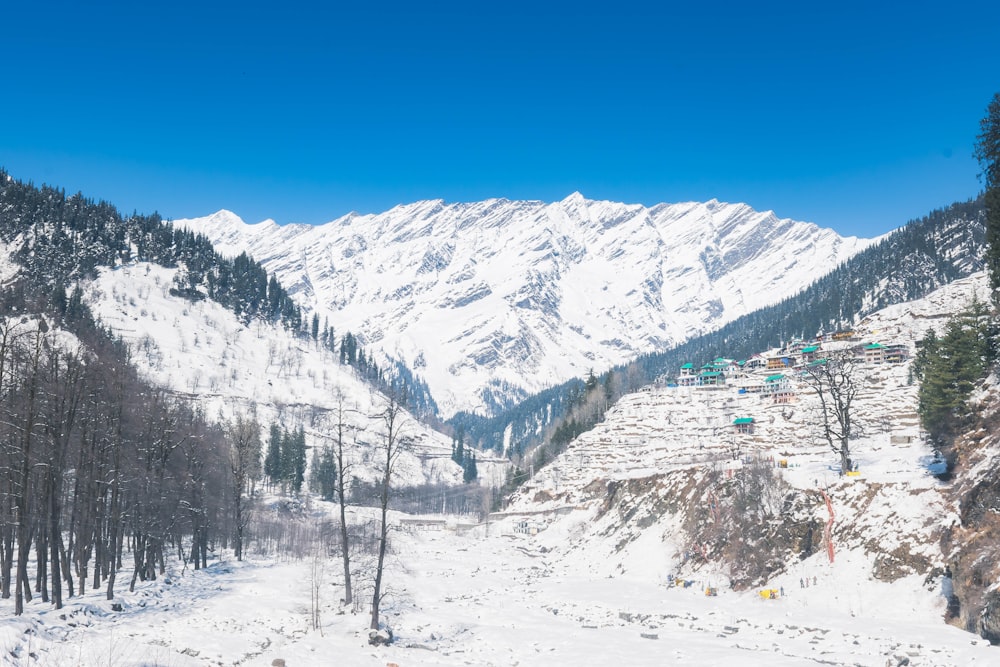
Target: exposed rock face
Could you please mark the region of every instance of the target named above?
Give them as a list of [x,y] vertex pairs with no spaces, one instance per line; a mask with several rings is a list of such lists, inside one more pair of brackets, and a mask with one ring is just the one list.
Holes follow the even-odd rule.
[[996,588],[1000,581],[1000,390],[994,382],[973,402],[968,430],[952,444],[950,455],[954,460],[953,481],[950,495],[958,510],[959,520],[943,530],[942,549],[946,554],[953,587],[953,594],[948,614],[950,622],[982,636],[994,644],[1000,644],[1000,592]]
[[879,553],[875,556],[872,571],[874,577],[882,581],[891,582],[906,576],[914,574],[926,574],[931,571],[933,564],[924,554],[914,553],[909,549],[909,545],[904,544],[887,553]]
[[[723,562],[730,573],[730,584],[737,589],[744,589],[761,583],[784,569],[790,555],[805,558],[822,548],[823,522],[816,512],[823,502],[818,493],[790,490],[767,471],[763,473],[779,488],[774,511],[746,511],[737,488],[739,479],[722,479],[710,472],[688,469],[665,474],[589,485],[588,490],[595,495],[603,488],[598,514],[608,520],[603,533],[618,537],[617,550],[621,551],[648,529],[669,517],[683,524],[687,537],[684,559],[687,567],[695,569],[708,562]],[[747,475],[762,474],[760,469],[746,471]]]
[[982,636],[993,644],[1000,644],[1000,593],[996,590],[992,590],[984,597],[982,610],[979,616],[979,631]]

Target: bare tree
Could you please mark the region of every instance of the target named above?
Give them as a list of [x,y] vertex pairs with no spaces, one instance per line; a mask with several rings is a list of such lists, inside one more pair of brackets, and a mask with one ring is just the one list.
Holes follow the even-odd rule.
[[[45,379],[47,384],[42,412],[45,453],[40,462],[42,469],[42,496],[48,531],[39,531],[36,540],[40,557],[48,552],[50,561],[52,601],[56,609],[62,608],[62,583],[65,576],[72,595],[72,583],[69,560],[63,538],[63,502],[65,496],[63,486],[67,471],[67,462],[85,386],[85,367],[78,353],[64,353],[57,347],[46,347]],[[42,582],[43,601],[45,598],[43,558],[37,561],[39,578]]]
[[386,402],[384,409],[374,417],[378,420],[382,439],[382,449],[379,454],[380,467],[379,476],[380,529],[371,613],[371,630],[378,630],[385,557],[387,548],[388,522],[387,518],[391,484],[394,470],[407,441],[404,436],[407,414],[404,407],[405,395],[391,390],[385,398]]
[[335,396],[336,405],[334,409],[336,438],[334,452],[337,468],[336,491],[339,503],[342,555],[344,578],[344,604],[350,605],[353,600],[350,563],[349,538],[346,517],[346,496],[345,481],[350,464],[345,461],[344,451],[347,409],[345,405],[345,396],[342,390],[338,387]]
[[846,350],[831,355],[825,359],[806,366],[802,379],[815,391],[819,400],[819,421],[820,435],[828,444],[833,452],[840,456],[842,472],[847,472],[853,469],[850,448],[850,438],[857,433],[859,425],[855,423],[854,402],[863,383],[863,361]]
[[[11,573],[14,560],[15,535],[19,522],[20,494],[18,456],[20,452],[20,441],[12,433],[4,433],[2,451],[4,464],[0,469],[2,484],[0,495],[0,511],[2,518],[0,525],[0,595],[4,600],[11,596]],[[0,404],[6,407],[19,388],[20,380],[20,360],[25,353],[24,339],[36,331],[25,322],[2,317],[0,321]],[[4,411],[3,424],[14,431],[18,412],[11,406]]]
[[32,353],[24,362],[22,373],[27,379],[27,392],[26,401],[21,412],[22,419],[21,428],[19,468],[17,478],[18,493],[16,497],[18,554],[15,581],[15,615],[21,615],[24,610],[24,600],[31,601],[30,583],[28,579],[28,563],[30,552],[33,508],[28,506],[32,497],[31,480],[33,435],[37,427],[39,371],[43,339],[48,331],[48,327],[44,319],[40,319],[35,332],[35,339]]
[[250,517],[248,497],[250,487],[259,475],[261,466],[261,452],[260,427],[255,417],[238,414],[228,428],[229,444],[229,459],[232,489],[232,505],[234,525],[234,550],[237,560],[242,560],[245,533]]
[[325,560],[323,556],[322,541],[315,546],[311,560],[310,579],[311,602],[310,606],[311,626],[313,630],[319,630],[322,637],[321,609],[322,605],[321,596],[325,575]]

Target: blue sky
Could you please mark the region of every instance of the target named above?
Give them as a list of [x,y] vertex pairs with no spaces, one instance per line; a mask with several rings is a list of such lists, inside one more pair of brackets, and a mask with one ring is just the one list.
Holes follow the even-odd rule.
[[193,217],[228,207],[248,221],[323,223],[350,211],[375,212],[422,198],[469,201],[493,197],[558,200],[577,190],[590,198],[646,203],[721,199],[834,228],[843,234],[874,236],[980,190],[979,167],[971,156],[979,121],[1000,83],[1000,2],[683,3],[498,2],[192,3],[41,2],[5,6],[0,41],[0,162],[15,177],[110,201],[124,211],[159,212],[167,218]]

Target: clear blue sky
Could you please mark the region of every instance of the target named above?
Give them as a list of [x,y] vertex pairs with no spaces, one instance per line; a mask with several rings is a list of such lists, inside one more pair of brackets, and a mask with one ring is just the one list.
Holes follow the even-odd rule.
[[228,207],[248,221],[323,223],[350,211],[375,212],[420,198],[470,201],[492,197],[558,200],[576,190],[591,198],[646,203],[721,199],[834,228],[844,234],[872,236],[981,190],[972,145],[989,100],[1000,88],[1000,2],[677,3],[665,2],[431,2],[168,2],[160,3],[6,2],[0,17],[0,164],[15,176],[113,202],[123,211],[158,212],[169,218],[200,216]]

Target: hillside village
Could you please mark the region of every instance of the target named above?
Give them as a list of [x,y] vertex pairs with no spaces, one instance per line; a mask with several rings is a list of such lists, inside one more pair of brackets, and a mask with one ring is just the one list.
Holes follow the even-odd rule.
[[874,342],[862,344],[856,331],[842,331],[810,341],[795,340],[783,347],[740,361],[721,357],[705,364],[697,371],[692,363],[683,364],[675,382],[667,382],[668,386],[693,387],[704,388],[730,386],[742,393],[761,394],[776,403],[787,403],[794,399],[793,379],[808,367],[826,363],[825,353],[846,352],[870,366],[893,365],[902,364],[911,357],[907,344]]
[[[807,380],[809,370],[828,363],[827,355],[845,356],[863,363],[864,373],[871,389],[884,388],[885,382],[897,375],[892,368],[902,366],[911,359],[912,342],[899,342],[886,338],[895,332],[873,332],[867,327],[860,327],[869,338],[880,337],[888,342],[863,342],[861,331],[841,331],[809,341],[797,340],[742,361],[721,357],[705,364],[698,371],[690,361],[682,365],[675,379],[660,379],[657,384],[645,387],[644,392],[652,392],[658,388],[696,388],[698,394],[687,394],[692,401],[710,398],[699,394],[709,391],[722,392],[725,399],[721,405],[710,409],[707,420],[712,426],[712,438],[725,440],[728,434],[730,446],[736,453],[749,443],[773,442],[780,432],[768,427],[776,422],[770,406],[793,404],[812,395],[814,390]],[[896,415],[897,423],[891,424],[889,415],[884,416],[879,425],[881,429],[908,430],[917,415]],[[894,436],[910,442],[913,435]],[[722,422],[731,418],[729,430]],[[907,375],[907,384],[912,386],[912,377]]]
[[[547,509],[556,513],[585,506],[593,497],[593,484],[636,479],[682,470],[717,468],[732,470],[761,458],[780,470],[793,486],[808,489],[828,488],[842,480],[838,457],[829,449],[816,425],[817,397],[801,376],[807,365],[823,363],[824,355],[845,352],[856,356],[865,381],[857,399],[858,437],[851,442],[857,468],[848,475],[853,482],[890,482],[919,473],[931,480],[942,463],[925,440],[916,411],[916,385],[910,368],[916,344],[931,327],[940,331],[949,315],[987,289],[983,273],[942,288],[925,299],[889,307],[862,320],[853,330],[810,341],[798,341],[760,353],[741,363],[722,357],[696,368],[691,362],[635,393],[624,396],[608,412],[603,422],[575,440],[559,458],[536,474],[517,495],[510,511]],[[535,533],[545,528],[547,522],[534,513]]]

